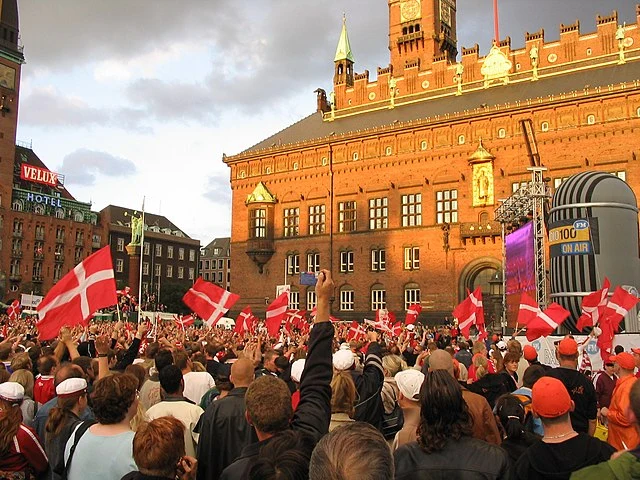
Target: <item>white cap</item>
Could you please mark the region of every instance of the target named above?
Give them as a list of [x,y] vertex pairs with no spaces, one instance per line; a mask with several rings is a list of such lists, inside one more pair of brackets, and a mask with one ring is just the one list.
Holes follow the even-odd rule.
[[291,369],[291,378],[294,382],[299,383],[300,383],[301,376],[306,362],[305,359],[299,359],[294,362],[293,363]]
[[22,385],[16,382],[5,382],[0,384],[0,399],[13,404],[17,404],[21,403],[24,397],[24,389]]
[[70,378],[60,383],[56,388],[56,392],[57,396],[62,397],[68,396],[76,394],[80,392],[86,391],[87,387],[87,383],[85,379],[81,378]]
[[426,375],[417,370],[411,368],[398,372],[394,377],[399,390],[408,400],[419,401],[419,394]]
[[503,341],[501,340],[496,344],[497,348],[501,351],[503,351],[507,350],[507,344]]
[[344,342],[340,345],[339,349],[342,350],[350,350],[350,345],[348,344],[350,343]]
[[354,356],[351,350],[343,350],[341,349],[333,354],[333,367],[338,370],[346,370],[350,368],[354,363]]

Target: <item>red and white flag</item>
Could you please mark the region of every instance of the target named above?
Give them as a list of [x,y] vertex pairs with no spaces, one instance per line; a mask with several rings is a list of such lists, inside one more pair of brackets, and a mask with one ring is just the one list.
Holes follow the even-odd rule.
[[269,335],[273,337],[277,336],[288,309],[288,292],[285,291],[279,296],[267,307],[266,316],[266,325]]
[[534,318],[528,320],[527,327],[526,336],[529,341],[532,341],[543,336],[547,336],[554,332],[569,316],[570,312],[555,302],[548,306],[548,308],[543,311],[538,308],[538,312]]
[[235,323],[234,332],[240,335],[244,335],[245,332],[254,333],[255,325],[257,322],[257,318],[253,314],[251,310],[250,306],[246,306],[240,313],[236,319]]
[[189,326],[194,324],[195,320],[193,316],[194,315],[188,315],[180,317],[174,315],[174,319],[177,324],[183,329]]
[[608,294],[610,287],[609,279],[605,277],[603,284],[603,288],[584,297],[582,301],[581,310],[581,315],[577,322],[576,328],[581,331],[586,327],[592,327],[599,323],[600,319],[604,312],[608,302]]
[[600,319],[599,324],[602,332],[598,338],[597,343],[603,361],[607,362],[612,353],[613,339],[615,335],[619,330],[619,324],[633,307],[640,301],[637,297],[618,286],[615,290],[604,311]]
[[403,326],[401,322],[396,322],[391,328],[391,333],[393,337],[399,337],[402,332]]
[[45,340],[55,338],[63,326],[87,325],[89,320],[98,309],[115,305],[117,300],[114,275],[110,247],[106,246],[89,256],[61,279],[49,292],[37,307],[39,319],[37,325],[39,332],[39,338]]
[[358,340],[366,336],[366,331],[362,327],[357,321],[352,321],[347,336],[347,341]]
[[16,299],[11,303],[7,309],[7,314],[9,318],[9,319],[14,321],[19,319],[21,314],[21,306],[19,300]]
[[130,291],[130,287],[129,286],[125,286],[125,288],[121,290],[117,290],[116,293],[119,296],[129,296]]
[[458,319],[458,327],[465,338],[469,338],[471,325],[475,325],[481,331],[484,327],[484,312],[482,298],[482,291],[480,287],[478,287],[464,300],[460,304],[456,306],[452,313],[453,317]]
[[416,323],[418,317],[422,310],[422,308],[420,304],[412,304],[414,305],[410,305],[406,313],[405,321],[405,325],[411,325]]
[[209,282],[204,281],[201,277],[197,279],[192,288],[187,291],[183,297],[183,302],[194,312],[205,321],[209,327],[213,327],[219,320],[239,299],[239,295],[232,293]]
[[536,300],[534,299],[526,293],[522,292],[517,320],[518,325],[527,325],[532,320],[536,318],[541,311]]

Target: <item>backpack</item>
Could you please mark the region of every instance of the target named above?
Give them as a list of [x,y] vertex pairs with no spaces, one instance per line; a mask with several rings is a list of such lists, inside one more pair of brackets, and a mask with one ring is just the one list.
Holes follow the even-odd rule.
[[396,433],[400,431],[404,424],[404,414],[397,400],[395,389],[392,389],[394,398],[395,405],[392,411],[387,415],[383,410],[382,421],[382,427],[381,432],[386,440],[391,440],[395,438]]
[[60,476],[62,480],[67,480],[70,466],[74,454],[77,446],[81,438],[84,434],[90,427],[97,422],[86,421],[78,423],[71,435],[73,437],[74,441],[71,447],[69,457],[64,465],[58,465],[55,469],[54,467],[54,472]]
[[523,424],[524,430],[528,432],[533,433],[534,429],[534,419],[532,407],[532,403],[531,398],[526,395],[522,394],[513,394],[513,396],[519,400],[523,408],[524,408],[525,416]]

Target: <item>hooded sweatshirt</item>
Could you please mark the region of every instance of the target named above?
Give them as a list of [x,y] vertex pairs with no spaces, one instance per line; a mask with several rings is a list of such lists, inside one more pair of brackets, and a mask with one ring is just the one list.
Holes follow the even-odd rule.
[[560,480],[569,479],[572,472],[588,466],[594,465],[608,460],[615,451],[610,445],[586,434],[580,433],[576,436],[560,443],[547,443],[540,441],[532,445],[520,458],[516,465],[515,472],[515,479],[530,480],[539,479]]
[[571,480],[600,480],[604,479],[619,480],[637,479],[640,478],[640,449],[636,449],[631,451],[622,453],[616,458],[600,464],[588,467],[577,472],[571,476]]

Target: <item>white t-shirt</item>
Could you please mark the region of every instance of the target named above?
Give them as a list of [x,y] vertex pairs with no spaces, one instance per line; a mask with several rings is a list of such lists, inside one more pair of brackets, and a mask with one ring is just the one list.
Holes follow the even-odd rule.
[[165,416],[171,416],[181,421],[185,427],[184,437],[185,441],[185,449],[186,455],[195,457],[197,448],[198,434],[193,432],[204,410],[198,406],[185,401],[174,400],[160,402],[152,407],[146,412],[149,420],[153,420]]
[[202,397],[208,390],[215,386],[214,378],[207,372],[189,372],[183,375],[184,383],[184,390],[183,395],[197,405],[199,405]]

